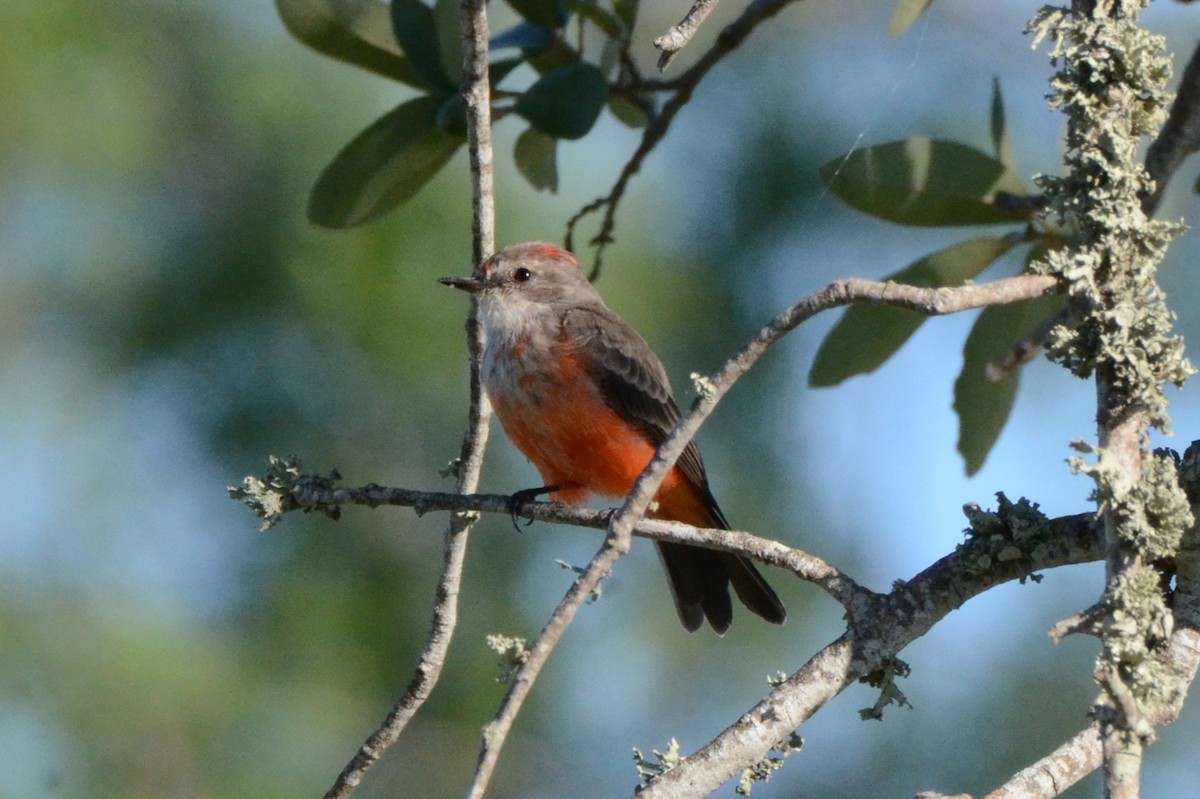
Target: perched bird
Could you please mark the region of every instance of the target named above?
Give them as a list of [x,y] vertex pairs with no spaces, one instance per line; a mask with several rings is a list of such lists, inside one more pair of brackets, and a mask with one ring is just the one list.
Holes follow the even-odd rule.
[[[441,283],[476,294],[486,342],[481,367],[482,382],[506,435],[540,472],[551,498],[571,505],[583,504],[589,496],[624,497],[680,417],[663,365],[643,338],[627,323],[607,307],[570,252],[547,243],[525,243],[507,247],[486,260],[478,277],[441,279]],[[722,635],[733,621],[729,585],[746,607],[769,622],[782,624],[787,614],[779,598],[748,559],[734,554],[672,543],[658,542],[679,617],[686,630],[695,631],[705,620]],[[711,492],[699,450],[692,441],[662,483],[650,516],[705,527],[731,529]]]

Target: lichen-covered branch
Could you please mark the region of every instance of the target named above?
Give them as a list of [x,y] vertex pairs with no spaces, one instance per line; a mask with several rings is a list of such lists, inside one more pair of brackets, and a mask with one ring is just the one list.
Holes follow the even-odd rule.
[[716,6],[720,0],[696,0],[681,22],[673,26],[662,35],[654,40],[654,44],[661,52],[658,64],[660,71],[666,69],[677,55],[693,38],[707,17]]
[[968,600],[1001,583],[1032,576],[1036,571],[1100,559],[1104,551],[1100,530],[1090,513],[1046,521],[1027,503],[1002,503],[1003,513],[987,514],[973,522],[973,536],[955,550],[881,599],[874,611],[813,657],[758,704],[709,743],[635,794],[640,799],[695,799],[706,796],[761,757],[847,687],[894,662],[899,652]]
[[1171,634],[1174,621],[1152,564],[1175,553],[1193,518],[1170,465],[1147,452],[1147,428],[1168,426],[1164,384],[1182,384],[1192,370],[1183,353],[1182,340],[1171,333],[1172,315],[1155,280],[1156,267],[1177,227],[1147,218],[1141,201],[1154,187],[1135,157],[1142,138],[1154,134],[1165,118],[1170,64],[1162,39],[1137,28],[1138,14],[1149,0],[1075,0],[1071,9],[1043,8],[1029,25],[1037,40],[1050,39],[1052,61],[1059,69],[1052,80],[1051,106],[1062,109],[1067,119],[1065,176],[1040,180],[1056,221],[1078,235],[1069,247],[1049,253],[1040,269],[1065,280],[1070,317],[1053,331],[1048,345],[1053,358],[1080,376],[1096,376],[1098,445],[1084,448],[1095,460],[1075,459],[1074,468],[1091,476],[1106,534],[1106,588],[1100,604],[1106,610],[1097,625],[1104,645],[1095,670],[1101,694],[1092,711],[1101,732],[1106,794],[1111,799],[1137,798],[1142,750],[1153,734],[1145,710],[1180,688],[1158,670],[1153,653]]

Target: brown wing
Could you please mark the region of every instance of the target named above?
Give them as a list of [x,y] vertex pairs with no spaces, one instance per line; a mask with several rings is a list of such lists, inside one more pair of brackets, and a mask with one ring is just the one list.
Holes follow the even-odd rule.
[[[672,396],[669,381],[661,362],[641,336],[617,315],[604,306],[574,307],[565,313],[563,324],[568,336],[591,355],[597,370],[596,377],[607,405],[637,428],[655,448],[663,442],[680,418],[680,411]],[[701,490],[715,526],[729,529],[728,522],[711,493],[698,447],[693,440],[688,445],[676,463],[684,475]]]

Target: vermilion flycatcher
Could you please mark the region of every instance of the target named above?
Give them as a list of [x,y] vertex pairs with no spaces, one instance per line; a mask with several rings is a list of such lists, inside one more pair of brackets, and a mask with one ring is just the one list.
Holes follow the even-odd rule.
[[[524,243],[505,248],[483,263],[480,277],[442,279],[442,283],[477,294],[486,343],[481,366],[483,385],[509,439],[538,469],[552,498],[571,505],[583,504],[589,496],[624,497],[680,416],[661,362],[638,333],[607,307],[570,252],[547,243]],[[706,618],[717,633],[724,633],[733,621],[729,584],[748,609],[772,623],[783,623],[787,614],[780,600],[749,560],[734,554],[678,544],[658,542],[681,622],[690,632],[698,629]],[[690,443],[659,489],[651,516],[703,527],[730,529],[710,490],[698,447]]]

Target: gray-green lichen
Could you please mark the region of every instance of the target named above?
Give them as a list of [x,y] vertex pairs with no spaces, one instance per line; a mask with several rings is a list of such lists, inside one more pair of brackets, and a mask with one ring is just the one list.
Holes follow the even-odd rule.
[[[267,473],[261,477],[251,475],[245,478],[241,487],[231,486],[227,488],[230,497],[241,501],[263,520],[260,529],[265,532],[275,526],[285,513],[300,508],[292,493],[297,487],[311,486],[321,489],[330,489],[341,477],[336,469],[332,470],[329,476],[303,474],[300,459],[294,456],[282,458],[270,454]],[[335,520],[340,519],[340,507],[335,505],[315,508],[302,508],[306,514],[315,510]]]
[[1022,497],[1013,503],[1003,492],[996,492],[997,506],[996,511],[986,511],[973,504],[965,508],[970,525],[964,532],[969,538],[957,550],[971,559],[964,561],[964,567],[975,573],[990,571],[1000,564],[1014,562],[1027,564],[1019,578],[1022,584],[1027,578],[1040,583],[1041,575],[1029,571],[1028,565],[1041,560],[1048,537],[1054,535],[1050,521],[1036,503]]
[[912,705],[896,683],[896,678],[907,678],[911,673],[911,666],[898,658],[892,658],[880,668],[860,678],[859,682],[864,683],[880,690],[880,694],[872,707],[859,710],[860,720],[883,720],[883,709],[891,704],[911,709]]
[[640,784],[646,785],[655,778],[679,765],[685,759],[680,752],[680,746],[676,738],[670,738],[666,751],[652,750],[653,760],[647,758],[639,748],[633,746],[632,753]]
[[1107,615],[1098,621],[1095,630],[1105,643],[1097,673],[1111,669],[1141,708],[1170,706],[1176,703],[1178,692],[1184,689],[1162,660],[1152,656],[1154,648],[1165,641],[1174,628],[1173,616],[1163,602],[1153,600],[1163,594],[1157,571],[1142,569],[1118,576],[1107,597]]
[[491,634],[486,636],[486,645],[500,657],[499,663],[500,673],[495,680],[503,685],[509,682],[520,668],[528,661],[530,654],[530,648],[526,639],[498,634]]
[[1152,560],[1159,560],[1174,556],[1181,544],[1184,536],[1194,523],[1190,504],[1178,478],[1177,467],[1173,459],[1161,452],[1155,452],[1145,459],[1143,466],[1143,478],[1132,490],[1131,506],[1136,514],[1129,526],[1130,543]]
[[735,788],[735,792],[741,796],[749,796],[755,783],[768,781],[772,775],[782,767],[786,758],[802,749],[804,740],[794,731],[790,736],[772,747],[765,756],[751,766],[743,771]]
[[[1107,699],[1097,709],[1105,724],[1141,737],[1145,726],[1139,709],[1173,689],[1158,671],[1151,651],[1170,634],[1173,622],[1155,562],[1173,557],[1193,519],[1172,462],[1149,452],[1143,423],[1166,430],[1169,423],[1164,385],[1181,385],[1194,370],[1184,355],[1183,340],[1172,332],[1173,316],[1155,279],[1156,268],[1180,225],[1150,220],[1142,210],[1142,200],[1154,187],[1136,156],[1143,137],[1153,135],[1165,120],[1171,95],[1165,89],[1172,67],[1162,39],[1137,27],[1137,17],[1149,0],[1098,0],[1073,3],[1072,10],[1044,7],[1028,25],[1035,44],[1051,41],[1050,61],[1058,69],[1051,82],[1050,105],[1067,116],[1065,176],[1037,179],[1047,198],[1047,212],[1070,236],[1070,246],[1051,252],[1033,268],[1062,279],[1068,295],[1069,319],[1054,329],[1047,344],[1050,356],[1079,376],[1099,375],[1101,441],[1119,440],[1113,451],[1082,446],[1096,456],[1092,465],[1073,458],[1072,466],[1094,478],[1097,505],[1109,524],[1109,581],[1097,627],[1104,644],[1096,670]],[[1139,459],[1130,456],[1130,420],[1141,452],[1141,474],[1133,474]]]
[[1174,318],[1154,277],[1156,267],[1180,225],[1150,220],[1141,210],[1141,197],[1152,190],[1152,183],[1136,156],[1142,138],[1157,131],[1164,120],[1171,97],[1166,88],[1172,65],[1161,38],[1136,27],[1136,17],[1146,0],[1097,3],[1113,15],[1082,19],[1059,8],[1044,7],[1030,24],[1035,46],[1044,39],[1052,41],[1051,62],[1059,68],[1051,83],[1050,106],[1062,109],[1068,118],[1065,161],[1068,170],[1064,177],[1039,176],[1038,182],[1048,200],[1047,213],[1056,217],[1061,228],[1075,232],[1074,246],[1050,252],[1034,269],[1063,278],[1069,298],[1070,318],[1053,331],[1048,343],[1051,356],[1080,376],[1090,376],[1101,364],[1107,365],[1118,389],[1145,411],[1149,423],[1160,428],[1168,425],[1163,384],[1181,385],[1194,370],[1184,355],[1182,340],[1170,332]]
[[1190,502],[1180,482],[1176,460],[1164,450],[1147,453],[1143,459],[1141,479],[1126,489],[1121,489],[1122,482],[1117,468],[1103,449],[1092,447],[1084,442],[1075,442],[1075,447],[1086,453],[1094,453],[1098,458],[1093,465],[1080,458],[1070,458],[1070,464],[1075,471],[1090,475],[1097,485],[1093,495],[1100,511],[1114,513],[1118,520],[1117,530],[1122,542],[1149,562],[1172,558],[1178,550],[1185,534],[1194,523]]
[[[1152,657],[1153,651],[1170,637],[1175,620],[1166,603],[1163,576],[1150,564],[1173,561],[1193,523],[1192,510],[1178,477],[1178,470],[1174,459],[1160,450],[1144,457],[1142,478],[1126,492],[1112,492],[1115,480],[1097,477],[1097,498],[1101,508],[1109,510],[1118,517],[1117,532],[1125,549],[1137,555],[1143,566],[1117,575],[1105,597],[1106,614],[1096,629],[1105,644],[1098,670],[1102,674],[1111,672],[1114,677],[1105,682],[1106,691],[1112,692],[1112,679],[1118,679],[1141,708],[1173,705],[1183,687],[1160,659]],[[1092,470],[1104,470],[1103,459]]]

